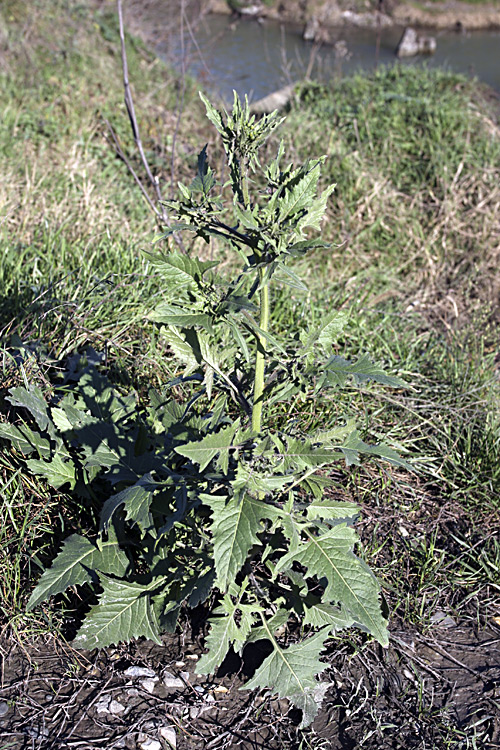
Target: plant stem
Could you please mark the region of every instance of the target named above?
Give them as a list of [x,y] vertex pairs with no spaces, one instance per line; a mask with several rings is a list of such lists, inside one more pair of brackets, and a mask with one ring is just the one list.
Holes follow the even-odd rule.
[[[266,340],[263,335],[259,335],[258,338],[255,365],[254,393],[252,415],[252,431],[259,433],[261,428],[263,403],[262,398],[264,387],[265,354],[266,352]],[[259,279],[261,284],[260,299],[260,327],[262,331],[268,332],[269,324],[269,282],[263,283],[264,275],[264,271],[261,267],[259,270]]]
[[248,166],[247,164],[242,172],[242,178],[241,183],[243,199],[244,207],[246,209],[250,207],[249,187],[248,182]]

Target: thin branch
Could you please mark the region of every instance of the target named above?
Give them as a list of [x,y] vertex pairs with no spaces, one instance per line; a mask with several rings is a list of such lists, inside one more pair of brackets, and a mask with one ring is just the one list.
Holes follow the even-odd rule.
[[[153,175],[143,147],[130,86],[125,40],[122,0],[117,0],[117,8],[119,23],[119,30],[121,46],[121,53],[125,103],[131,126],[134,140],[146,173],[157,199],[156,205],[150,197],[144,185],[133,168],[129,160],[124,153],[111,126],[107,122],[119,157],[124,161],[158,220],[166,225],[171,226],[168,214],[163,204],[163,198],[158,178]],[[173,233],[174,240],[183,253],[187,251],[178,233]]]
[[[138,149],[142,162],[149,180],[153,187],[159,203],[163,200],[158,180],[152,173],[144,151],[141,139],[129,82],[128,65],[126,52],[124,28],[122,3],[121,0],[117,0],[117,6],[119,21],[123,78],[125,98],[125,102],[133,134],[134,140]],[[167,220],[166,212],[162,209],[156,208],[155,212],[164,220]]]

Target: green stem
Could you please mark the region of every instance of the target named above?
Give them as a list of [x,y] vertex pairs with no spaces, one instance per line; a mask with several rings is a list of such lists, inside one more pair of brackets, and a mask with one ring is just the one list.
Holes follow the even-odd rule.
[[249,187],[248,180],[248,165],[246,165],[243,171],[241,183],[243,199],[244,207],[246,209],[250,207]]
[[[252,430],[257,433],[261,431],[263,400],[265,360],[266,346],[266,340],[263,335],[259,335],[258,339],[255,366],[254,393],[252,415]],[[260,299],[260,327],[262,331],[268,332],[269,326],[269,282],[263,283],[264,275],[264,271],[261,267],[259,270],[259,279],[261,284]]]

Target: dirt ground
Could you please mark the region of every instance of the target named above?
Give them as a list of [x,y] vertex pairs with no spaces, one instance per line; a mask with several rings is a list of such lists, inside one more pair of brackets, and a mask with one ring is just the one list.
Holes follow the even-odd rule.
[[[242,679],[266,652],[252,654],[242,662],[235,656],[227,659],[216,678],[198,677],[193,671],[201,650],[198,638],[166,637],[162,648],[146,640],[99,652],[77,652],[57,640],[13,646],[4,641],[0,698],[0,750],[46,750],[116,748],[159,750],[175,743],[178,750],[272,750],[282,748],[317,748],[323,750],[353,750],[357,748],[442,748],[455,747],[500,748],[500,627],[496,625],[479,630],[470,624],[462,626],[449,617],[434,625],[425,636],[407,629],[393,630],[390,648],[384,651],[374,643],[364,644],[359,640],[332,642],[322,680],[328,684],[323,706],[311,729],[299,731],[300,713],[272,696],[241,691]],[[152,671],[134,677],[125,671],[136,665]]]

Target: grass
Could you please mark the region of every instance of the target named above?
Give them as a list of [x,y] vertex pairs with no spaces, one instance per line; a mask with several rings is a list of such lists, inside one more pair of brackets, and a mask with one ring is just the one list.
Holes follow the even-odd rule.
[[[497,531],[500,511],[500,440],[497,324],[500,149],[498,113],[475,82],[445,72],[398,67],[344,80],[334,88],[304,84],[282,130],[291,160],[328,153],[325,182],[338,182],[324,233],[334,244],[305,267],[310,293],[275,289],[277,325],[295,331],[305,317],[319,318],[335,306],[350,310],[350,322],[337,352],[349,358],[363,351],[412,384],[408,390],[355,389],[321,405],[307,398],[285,406],[287,416],[313,422],[319,409],[333,420],[353,412],[374,441],[380,432],[414,458],[418,472],[413,477],[370,463],[338,481],[365,509],[360,523],[365,555],[385,583],[394,621],[426,633],[436,610],[484,626],[498,613],[500,544]],[[134,154],[124,107],[116,19],[106,4],[5,0],[0,10],[1,61],[0,92],[5,111],[0,126],[0,330],[4,347],[0,409],[7,416],[6,389],[26,379],[46,388],[75,351],[96,350],[115,381],[144,391],[167,380],[176,369],[158,331],[145,318],[161,291],[145,255],[156,231],[153,215],[108,141],[104,120],[108,118],[127,152]],[[0,603],[4,626],[23,638],[61,626],[60,609],[47,607],[29,616],[23,610],[41,565],[49,560],[68,531],[85,528],[87,513],[65,494],[50,491],[27,473],[18,457],[4,443],[0,457]],[[168,193],[179,82],[139,41],[128,38],[129,64],[145,147]],[[199,147],[208,140],[215,168],[221,155],[203,118],[193,82],[187,80],[185,106],[174,154],[176,179],[189,179]],[[474,747],[484,729],[479,724],[464,737],[454,727],[442,728],[443,747]],[[227,265],[223,248],[202,249],[202,253],[219,252]]]

